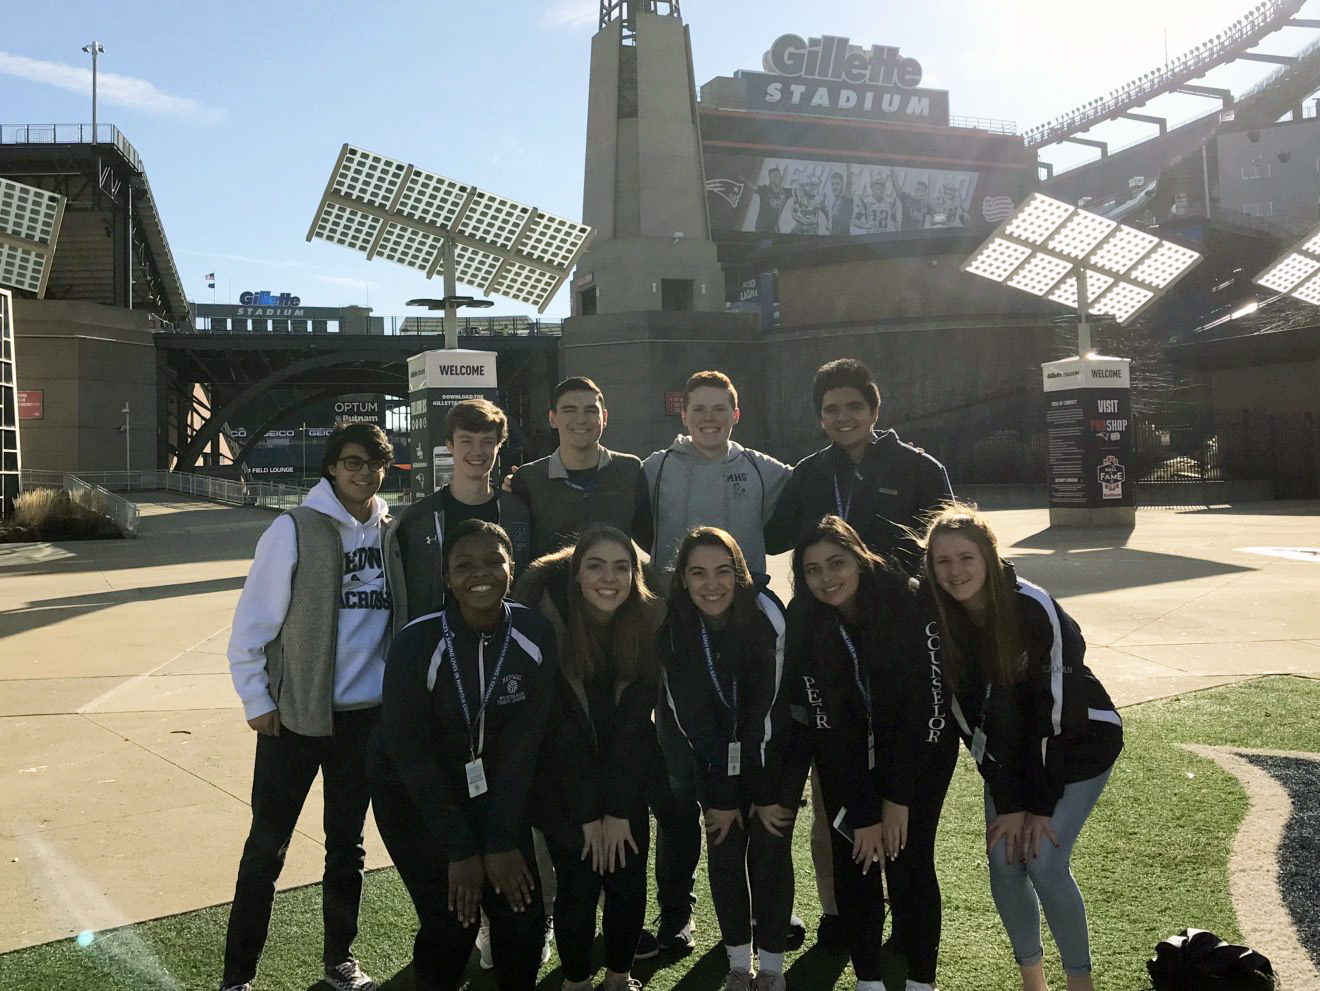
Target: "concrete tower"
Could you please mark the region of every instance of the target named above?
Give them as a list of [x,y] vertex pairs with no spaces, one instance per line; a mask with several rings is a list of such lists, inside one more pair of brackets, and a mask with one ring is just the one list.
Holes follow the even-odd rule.
[[[561,356],[564,373],[590,375],[602,385],[611,414],[606,444],[626,450],[645,450],[671,439],[678,418],[665,412],[665,394],[680,388],[690,372],[719,364],[722,342],[730,345],[758,337],[755,318],[726,314],[724,277],[710,236],[689,33],[681,19],[679,0],[600,0],[600,29],[592,40],[585,168],[583,220],[597,230],[591,246],[579,261],[573,281],[573,315],[565,327]],[[747,356],[728,367],[744,367]]]

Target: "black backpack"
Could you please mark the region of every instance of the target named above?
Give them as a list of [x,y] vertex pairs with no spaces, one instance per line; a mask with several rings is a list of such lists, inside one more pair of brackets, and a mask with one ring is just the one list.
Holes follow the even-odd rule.
[[1277,985],[1271,964],[1265,956],[1247,947],[1227,943],[1212,932],[1189,928],[1160,942],[1156,947],[1155,956],[1146,963],[1155,991],[1275,991]]

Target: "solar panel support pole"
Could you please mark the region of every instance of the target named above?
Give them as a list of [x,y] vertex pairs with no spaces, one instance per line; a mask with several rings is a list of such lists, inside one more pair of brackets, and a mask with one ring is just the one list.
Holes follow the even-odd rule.
[[457,283],[455,246],[453,238],[447,236],[443,243],[444,265],[445,319],[445,349],[456,349],[458,345],[457,308],[455,301],[457,294]]
[[1076,270],[1078,298],[1078,358],[1084,358],[1092,349],[1090,328],[1089,323],[1087,279],[1085,265],[1076,266]]

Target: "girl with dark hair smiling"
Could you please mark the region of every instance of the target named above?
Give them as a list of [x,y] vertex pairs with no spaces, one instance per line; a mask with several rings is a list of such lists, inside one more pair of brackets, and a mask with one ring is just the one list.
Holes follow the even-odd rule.
[[945,731],[945,703],[938,644],[924,634],[923,612],[908,579],[866,546],[853,528],[838,516],[828,515],[800,537],[792,555],[794,599],[789,611],[789,663],[794,674],[793,710],[809,752],[793,761],[800,782],[808,757],[815,760],[831,835],[834,891],[860,991],[882,991],[881,954],[885,910],[880,867],[883,862],[894,916],[895,942],[909,964],[906,991],[933,991],[941,926],[940,892],[934,864],[935,837],[943,803],[956,760],[956,735]]
[[505,531],[488,521],[468,518],[452,530],[442,550],[448,596],[442,610],[413,620],[394,640],[386,663],[381,726],[373,737],[372,796],[378,827],[420,918],[413,959],[418,991],[451,991],[459,987],[477,935],[480,910],[488,914],[497,982],[501,991],[525,991],[535,985],[543,945],[544,913],[531,841],[530,788],[554,694],[556,655],[553,633],[542,616],[505,598],[511,581],[512,545]]
[[645,772],[660,765],[653,720],[658,673],[653,635],[662,607],[646,584],[640,550],[621,530],[604,523],[586,527],[576,544],[535,561],[518,586],[518,597],[547,618],[558,635],[561,662],[552,717],[543,752],[536,814],[556,870],[557,890],[553,918],[566,991],[590,991],[597,910],[603,893],[602,925],[606,969],[604,991],[623,991],[641,986],[630,975],[646,911],[649,828]]
[[947,677],[952,688],[951,711],[985,782],[986,841],[992,894],[1019,963],[1024,991],[1045,991],[1040,924],[1042,907],[1058,947],[1069,991],[1093,991],[1085,905],[1069,865],[1072,848],[1107,782],[1122,745],[1122,722],[1106,691],[1084,663],[1085,644],[1078,626],[1046,591],[1021,578],[999,557],[997,540],[985,517],[972,507],[954,503],[933,518],[925,535],[925,572],[938,606]]
[[[797,799],[782,769],[789,714],[783,690],[785,617],[782,607],[769,592],[756,588],[738,544],[725,530],[701,526],[688,534],[678,550],[668,615],[657,640],[662,668],[660,735],[671,780],[695,779],[695,791],[702,809],[707,836],[707,862],[712,900],[730,964],[725,991],[784,991],[783,960],[793,896],[791,837]],[[752,976],[753,917],[760,972]]]

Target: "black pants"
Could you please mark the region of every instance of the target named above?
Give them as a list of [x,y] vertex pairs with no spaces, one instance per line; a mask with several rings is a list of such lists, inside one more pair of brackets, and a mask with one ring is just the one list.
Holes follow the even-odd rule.
[[901,948],[907,958],[909,979],[922,983],[935,983],[942,922],[940,889],[935,868],[935,839],[943,804],[956,762],[957,748],[950,747],[941,752],[938,765],[931,767],[928,775],[923,778],[920,792],[909,809],[907,845],[897,858],[887,862],[886,869],[891,905],[894,943]]
[[322,773],[324,797],[325,866],[322,887],[325,963],[332,966],[348,959],[357,928],[364,867],[363,827],[370,797],[364,760],[369,733],[379,720],[380,707],[334,713],[332,737],[306,737],[283,727],[279,736],[258,735],[252,789],[252,825],[242,853],[227,932],[222,985],[241,985],[252,980],[267,938],[275,887],[301,810],[318,771]]
[[[419,928],[414,941],[413,963],[417,991],[456,991],[460,986],[479,931],[476,925],[464,926],[447,906],[449,863],[399,779],[382,776],[372,780],[373,810],[380,833],[418,914]],[[533,880],[532,904],[522,912],[514,912],[503,894],[496,894],[489,882],[484,887],[481,906],[490,922],[492,952],[499,991],[530,991],[535,988],[544,938],[545,915],[530,826],[525,828],[519,846]]]
[[744,827],[733,826],[718,845],[707,845],[707,864],[713,904],[726,947],[752,943],[752,918],[756,920],[756,942],[759,949],[779,954],[786,950],[788,924],[793,905],[794,877],[791,855],[791,830],[781,837],[773,836],[744,809]]
[[701,810],[696,797],[695,770],[691,751],[670,718],[662,713],[657,715],[657,729],[663,753],[661,762],[648,776],[654,787],[650,802],[657,826],[655,875],[662,930],[678,930],[689,922],[696,900],[694,889],[702,842]]
[[631,969],[645,919],[647,899],[647,870],[649,839],[649,818],[644,809],[630,819],[631,831],[639,849],[637,854],[628,849],[625,867],[603,875],[593,871],[590,861],[581,859],[582,842],[580,828],[575,842],[564,842],[571,837],[571,830],[559,831],[564,840],[549,842],[558,888],[554,905],[554,924],[557,947],[565,980],[578,982],[589,980],[595,970],[591,960],[592,945],[595,937],[597,908],[603,891],[604,905],[601,924],[607,969],[619,973],[628,973]]
[[[835,892],[839,915],[847,932],[847,944],[857,981],[879,981],[883,979],[881,959],[885,913],[882,869],[879,862],[872,864],[867,874],[862,873],[862,865],[853,862],[852,843],[831,825],[831,846]],[[831,795],[826,794],[826,806],[831,824],[837,816],[840,805],[830,802]]]

